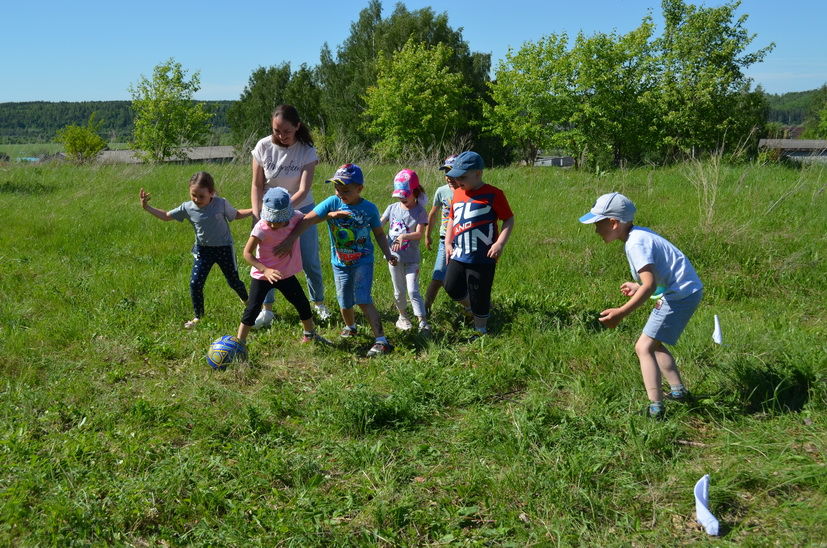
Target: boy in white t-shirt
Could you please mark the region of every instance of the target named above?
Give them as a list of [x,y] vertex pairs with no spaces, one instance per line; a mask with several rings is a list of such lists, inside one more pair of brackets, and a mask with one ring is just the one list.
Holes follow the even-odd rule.
[[607,309],[601,312],[599,322],[612,329],[625,317],[642,305],[658,290],[663,289],[635,346],[650,403],[648,413],[650,417],[658,418],[664,415],[661,387],[661,374],[666,378],[671,388],[668,398],[685,402],[689,395],[683,384],[673,357],[664,344],[675,345],[702,298],[703,285],[687,257],[669,241],[648,228],[637,227],[632,224],[636,208],[628,198],[616,192],[599,196],[592,210],[578,219],[585,224],[595,224],[595,231],[606,243],[616,240],[622,240],[634,282],[625,282],[620,287],[621,293],[630,299],[620,307]]

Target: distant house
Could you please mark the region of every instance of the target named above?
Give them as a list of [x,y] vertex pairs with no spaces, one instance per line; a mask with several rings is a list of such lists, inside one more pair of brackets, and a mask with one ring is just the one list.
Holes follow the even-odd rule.
[[[209,146],[207,147],[194,147],[186,149],[187,157],[186,161],[193,162],[226,162],[234,160],[235,156],[234,148],[231,146]],[[102,163],[111,164],[118,163],[137,164],[141,162],[133,150],[108,150],[100,153],[96,161]],[[167,160],[171,162],[181,162],[178,160]]]
[[567,167],[575,166],[575,158],[568,156],[544,156],[538,155],[533,166]]
[[793,160],[800,161],[827,161],[827,140],[782,139],[761,139],[759,142],[759,150],[764,150],[773,151],[780,157],[786,157]]

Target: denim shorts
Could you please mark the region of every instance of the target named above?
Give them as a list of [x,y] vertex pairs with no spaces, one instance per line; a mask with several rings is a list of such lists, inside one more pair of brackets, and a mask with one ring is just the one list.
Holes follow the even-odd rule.
[[658,301],[651,313],[643,330],[644,334],[663,343],[675,345],[702,299],[703,292],[702,290],[680,300],[670,300],[663,298]]
[[372,262],[360,262],[353,265],[345,266],[332,266],[338,302],[341,309],[351,309],[354,305],[373,304],[371,293],[373,277],[374,263]]
[[444,237],[440,237],[436,258],[432,275],[432,280],[440,281],[444,280],[447,268],[447,264],[445,258],[445,244]]

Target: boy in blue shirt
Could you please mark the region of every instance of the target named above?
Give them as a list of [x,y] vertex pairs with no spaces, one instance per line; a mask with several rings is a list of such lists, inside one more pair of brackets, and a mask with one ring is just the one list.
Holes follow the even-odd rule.
[[394,266],[397,260],[392,254],[383,231],[378,210],[374,204],[361,197],[364,181],[362,170],[356,164],[344,164],[326,182],[334,184],[335,194],[321,202],[310,211],[281,245],[276,248],[279,254],[289,253],[294,240],[306,229],[327,220],[331,245],[331,260],[338,299],[345,327],[341,333],[341,337],[353,337],[356,333],[354,305],[358,305],[366,316],[375,337],[375,342],[367,354],[368,358],[392,352],[392,347],[385,336],[379,315],[371,296],[374,265],[374,250],[371,238],[372,233],[388,262]]
[[657,301],[635,346],[650,403],[648,413],[650,417],[658,418],[664,415],[661,387],[661,373],[672,387],[668,398],[685,402],[689,395],[683,384],[673,356],[663,343],[674,346],[700,302],[703,292],[703,285],[687,257],[670,242],[650,229],[632,225],[636,208],[628,198],[616,192],[599,196],[592,210],[578,219],[585,224],[595,224],[595,231],[606,243],[616,240],[622,240],[634,282],[625,282],[620,287],[621,293],[630,299],[620,307],[607,309],[601,312],[599,321],[608,328],[615,328],[622,319],[646,302],[657,289],[663,288],[662,296]]

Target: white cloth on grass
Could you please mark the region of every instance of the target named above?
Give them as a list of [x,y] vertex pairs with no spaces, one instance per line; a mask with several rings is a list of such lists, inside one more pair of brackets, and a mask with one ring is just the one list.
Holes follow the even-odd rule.
[[695,485],[694,492],[696,507],[696,514],[697,520],[704,528],[707,534],[715,536],[719,535],[719,523],[717,519],[710,511],[708,507],[708,494],[710,478],[708,474],[702,477]]
[[714,315],[714,328],[712,336],[713,341],[717,344],[722,345],[722,333],[721,329],[718,315]]

